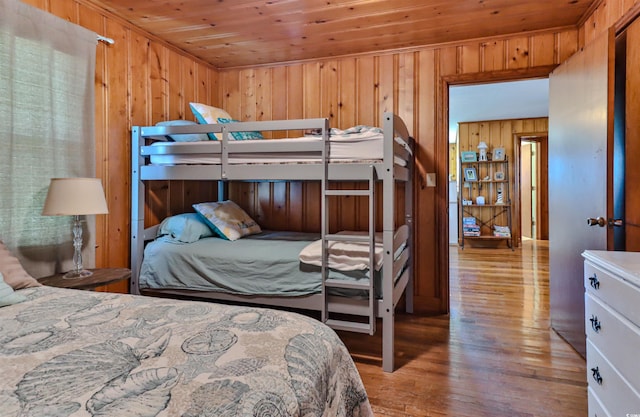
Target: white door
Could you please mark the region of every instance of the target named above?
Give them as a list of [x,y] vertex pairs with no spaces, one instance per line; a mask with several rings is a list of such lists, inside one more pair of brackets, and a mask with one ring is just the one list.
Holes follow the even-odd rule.
[[606,33],[554,70],[550,77],[549,90],[549,203],[550,291],[551,326],[580,353],[585,355],[583,264],[581,253],[586,249],[607,250],[607,227],[592,227],[587,224],[587,218],[607,217],[607,154],[608,132],[609,66],[610,36]]

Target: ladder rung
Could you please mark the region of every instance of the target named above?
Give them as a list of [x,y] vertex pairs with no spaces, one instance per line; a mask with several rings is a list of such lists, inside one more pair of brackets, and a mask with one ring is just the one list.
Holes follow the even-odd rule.
[[369,333],[371,330],[371,326],[369,323],[355,322],[331,319],[327,319],[324,323],[333,329],[338,330],[343,330],[364,333]]
[[325,285],[329,287],[336,288],[356,289],[360,289],[369,290],[370,286],[369,279],[358,281],[350,281],[339,279],[325,279]]
[[356,190],[350,190],[343,189],[339,190],[325,190],[325,195],[334,196],[367,196],[371,194],[372,193],[368,190],[364,190],[360,189]]
[[360,235],[338,234],[325,234],[325,240],[330,241],[338,241],[345,242],[343,241],[352,242],[369,242],[369,235]]

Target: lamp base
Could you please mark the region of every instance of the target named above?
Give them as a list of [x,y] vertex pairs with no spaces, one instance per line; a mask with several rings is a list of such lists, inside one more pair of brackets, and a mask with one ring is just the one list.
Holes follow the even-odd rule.
[[90,276],[93,275],[93,271],[85,270],[84,269],[79,271],[75,270],[70,271],[66,273],[63,277],[65,279],[76,279],[85,278]]

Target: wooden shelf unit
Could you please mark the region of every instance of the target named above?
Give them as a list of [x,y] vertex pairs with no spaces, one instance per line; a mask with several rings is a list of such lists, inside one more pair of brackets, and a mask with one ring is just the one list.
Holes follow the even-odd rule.
[[[506,157],[504,160],[490,161],[460,161],[461,171],[461,187],[458,200],[459,234],[459,241],[461,248],[464,248],[466,240],[505,241],[509,247],[513,250],[512,223],[512,203],[510,198],[511,186],[511,178],[509,174],[509,161]],[[465,223],[465,218],[475,218],[475,225],[479,227],[480,236],[475,236],[470,234],[471,227]],[[494,232],[496,226],[508,227],[509,232],[508,236],[495,236]],[[485,204],[477,204],[477,199],[480,195],[485,198]],[[468,168],[473,168],[471,178],[465,174]],[[502,192],[502,202],[497,202],[499,192]]]

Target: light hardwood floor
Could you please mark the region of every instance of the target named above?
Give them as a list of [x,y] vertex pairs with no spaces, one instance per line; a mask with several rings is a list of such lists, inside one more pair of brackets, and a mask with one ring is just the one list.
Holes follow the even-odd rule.
[[569,417],[587,416],[587,405],[585,361],[549,327],[548,246],[546,242],[527,241],[517,250],[450,247],[451,283],[451,315],[441,317],[424,317],[402,314],[396,315],[396,364],[398,369],[393,373],[382,373],[380,333],[372,337],[348,333],[340,333],[353,356],[362,377],[375,413],[381,416],[414,416]]

